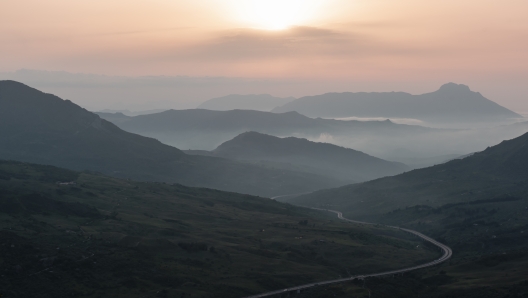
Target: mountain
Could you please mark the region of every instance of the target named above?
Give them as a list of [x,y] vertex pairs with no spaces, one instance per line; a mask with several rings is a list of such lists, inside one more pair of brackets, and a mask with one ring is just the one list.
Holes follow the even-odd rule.
[[411,118],[433,123],[445,123],[490,122],[503,121],[515,118],[523,118],[522,116],[503,107],[483,97],[480,93],[471,91],[468,86],[448,83],[435,92],[419,95],[414,95],[401,92],[379,93],[328,93],[323,95],[302,97],[273,110],[273,112],[280,113],[295,111],[310,117],[336,118],[357,117]]
[[390,176],[402,173],[410,169],[404,164],[386,161],[369,155],[362,152],[326,143],[318,143],[295,137],[280,138],[255,132],[246,132],[222,144],[211,152],[194,152],[194,154],[204,154],[233,159],[257,162],[270,162],[296,166],[307,172],[322,174],[338,179],[356,182],[370,180],[385,176]]
[[315,119],[304,116],[296,112],[276,113],[246,110],[216,111],[197,109],[190,110],[170,110],[161,113],[131,117],[128,121],[123,121],[122,115],[110,114],[99,114],[104,118],[113,122],[124,130],[146,136],[155,138],[167,144],[184,149],[212,150],[221,144],[247,131],[252,131],[279,136],[293,136],[315,138],[327,136],[346,136],[352,138],[377,136],[377,138],[392,137],[415,136],[419,134],[427,135],[438,130],[417,126],[396,124],[390,121],[344,121],[324,119]]
[[292,97],[285,98],[275,97],[268,94],[255,94],[243,95],[234,94],[226,96],[215,98],[206,101],[199,105],[197,109],[203,109],[223,111],[234,110],[236,109],[245,110],[270,111],[277,106],[281,106],[295,99]]
[[[342,211],[345,216],[418,230],[450,246],[454,252],[453,260],[437,269],[437,273],[425,275],[421,282],[422,286],[416,283],[416,277],[397,281],[398,285],[406,285],[395,293],[386,285],[370,285],[387,293],[386,297],[392,297],[399,292],[401,297],[407,297],[407,290],[418,288],[426,289],[432,282],[441,286],[431,292],[418,294],[409,297],[482,297],[493,291],[492,297],[503,297],[504,293],[498,294],[497,289],[509,289],[513,295],[528,292],[528,284],[522,282],[526,280],[528,257],[526,250],[528,245],[528,150],[528,133],[469,156],[432,167],[408,172],[400,175],[334,189],[320,191],[290,199],[290,203]],[[456,289],[457,293],[436,296],[439,290]]]
[[419,240],[393,229],[355,226],[336,220],[332,214],[293,206],[268,199],[208,189],[118,179],[97,174],[76,172],[55,167],[0,160],[0,263],[2,270],[0,281],[1,294],[7,297],[180,297],[240,297],[323,280],[343,274],[361,274],[408,267],[418,262],[426,262],[439,256],[438,251],[422,246]]
[[157,140],[126,132],[109,122],[69,101],[61,99],[51,94],[46,94],[15,81],[0,81],[0,158],[5,159],[53,165],[75,170],[85,170],[96,171],[115,176],[140,180],[159,181],[214,188],[244,193],[269,196],[292,193],[339,185],[340,182],[322,176],[257,166],[221,158],[187,155],[178,149],[161,143]]
[[476,200],[490,199],[502,195],[516,195],[525,196],[528,187],[528,133],[520,137],[508,141],[461,159],[456,159],[443,164],[423,169],[415,170],[395,176],[329,190],[324,190],[308,195],[298,197],[293,201],[300,204],[327,204],[336,205],[357,217],[366,218],[370,216],[377,217],[397,209],[421,205],[436,207],[448,204],[466,203]]

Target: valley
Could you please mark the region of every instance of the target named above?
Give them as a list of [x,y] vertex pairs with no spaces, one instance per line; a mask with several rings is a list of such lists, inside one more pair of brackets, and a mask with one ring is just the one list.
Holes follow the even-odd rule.
[[5,296],[57,297],[62,296],[126,297],[135,296],[159,297],[160,293],[168,297],[241,297],[300,284],[354,275],[397,269],[423,263],[438,257],[439,253],[433,248],[421,245],[419,239],[390,228],[347,224],[324,212],[291,206],[267,199],[213,190],[158,183],[136,182],[87,173],[80,173],[48,166],[14,162],[0,162],[0,217],[1,267],[5,269],[0,285]]

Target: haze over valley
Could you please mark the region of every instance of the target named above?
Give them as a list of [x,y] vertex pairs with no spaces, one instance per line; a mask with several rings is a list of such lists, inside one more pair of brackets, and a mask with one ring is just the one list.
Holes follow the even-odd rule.
[[114,297],[153,298],[483,298],[528,297],[528,63],[527,3],[519,1],[469,1],[291,0],[111,1],[21,0],[0,3],[0,294],[0,298]]

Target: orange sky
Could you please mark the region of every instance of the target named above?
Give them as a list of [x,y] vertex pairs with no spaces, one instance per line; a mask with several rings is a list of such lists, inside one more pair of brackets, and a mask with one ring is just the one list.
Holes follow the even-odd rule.
[[24,68],[126,76],[155,75],[222,76],[228,77],[301,79],[318,82],[364,83],[371,89],[384,89],[385,83],[392,86],[401,82],[401,91],[426,91],[415,87],[422,82],[430,86],[452,81],[469,84],[473,89],[487,91],[495,100],[518,110],[528,109],[528,29],[528,0],[452,0],[434,1],[412,0],[219,0],[111,0],[19,0],[0,2],[0,73]]

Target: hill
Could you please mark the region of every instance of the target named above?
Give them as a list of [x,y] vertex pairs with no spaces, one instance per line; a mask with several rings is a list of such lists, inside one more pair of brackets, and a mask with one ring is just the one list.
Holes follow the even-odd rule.
[[69,101],[61,99],[51,94],[46,94],[22,84],[11,81],[0,81],[0,158],[5,159],[53,165],[71,169],[96,171],[118,177],[152,181],[175,182],[193,186],[200,186],[265,196],[279,195],[340,185],[340,182],[317,175],[256,166],[214,157],[190,156],[175,148],[161,143],[157,140],[126,132],[109,122]]
[[440,237],[445,237],[447,242],[462,250],[496,251],[500,249],[512,249],[528,245],[528,239],[520,232],[528,226],[527,206],[528,200],[528,133],[518,138],[507,141],[462,159],[453,160],[444,164],[409,172],[399,175],[335,189],[321,191],[292,199],[290,202],[301,205],[320,206],[331,206],[340,210],[352,217],[412,226]]
[[390,176],[402,173],[410,168],[402,164],[383,160],[358,151],[326,143],[318,143],[294,137],[280,138],[255,132],[246,132],[229,141],[222,144],[211,152],[214,156],[247,161],[262,162],[271,162],[297,166],[308,172],[316,173],[347,181],[364,181],[386,176]]
[[[374,289],[371,295],[381,297],[499,297],[524,295],[528,292],[527,273],[528,255],[526,251],[528,226],[528,134],[519,137],[461,159],[454,160],[444,164],[399,175],[331,190],[322,191],[288,200],[292,203],[341,210],[348,216],[392,224],[419,230],[449,245],[454,250],[454,258],[450,263],[429,272],[403,277],[394,281],[369,281],[366,285]],[[340,286],[331,290],[335,293],[346,292],[346,287]]]
[[[528,225],[528,134],[519,137],[461,159],[453,160],[441,165],[409,172],[399,175],[339,188],[321,191],[287,200],[288,202],[305,206],[314,206],[342,211],[346,216],[406,227],[421,231],[449,245],[454,250],[454,257],[451,262],[432,272],[419,274],[392,282],[370,282],[375,289],[372,294],[381,297],[477,297],[504,297],[508,295],[521,295],[528,292],[526,280],[528,257],[526,252]],[[437,288],[429,288],[432,282]]]
[[[400,175],[375,180],[359,184],[346,186],[332,190],[325,190],[309,195],[298,197],[295,201],[300,203],[315,202],[334,204],[338,204],[350,210],[354,216],[370,216],[381,215],[394,210],[419,205],[428,205],[432,207],[437,207],[447,204],[471,202],[475,200],[489,199],[501,195],[512,195],[517,194],[524,195],[523,191],[528,190],[528,185],[522,183],[528,180],[528,133],[518,138],[503,142],[498,145],[476,153],[462,159],[453,160],[443,164],[423,169],[415,170]],[[324,196],[324,200],[318,200]]]
[[123,118],[105,114],[99,114],[104,118],[114,123],[124,130],[146,136],[155,138],[167,144],[184,149],[212,150],[221,144],[247,131],[253,131],[278,136],[291,136],[317,138],[327,135],[339,137],[344,136],[352,138],[377,136],[377,138],[392,137],[415,136],[421,134],[428,134],[438,130],[417,126],[395,124],[390,121],[343,121],[324,119],[313,119],[302,115],[296,112],[289,112],[280,114],[267,112],[245,110],[215,111],[195,109],[191,110],[170,110],[161,113],[132,117],[127,121],[121,121]]
[[1,294],[7,297],[174,297],[240,297],[310,282],[315,282],[349,274],[365,273],[405,267],[438,257],[438,252],[421,246],[419,241],[397,230],[347,224],[336,220],[329,214],[280,203],[272,200],[213,190],[158,183],[133,182],[95,174],[75,172],[54,167],[15,162],[0,161],[0,266],[2,270],[0,281]]
[[487,99],[479,93],[471,91],[468,86],[448,83],[435,92],[419,95],[414,95],[402,92],[378,93],[328,93],[323,95],[302,97],[273,110],[273,112],[280,113],[295,111],[310,117],[334,118],[357,117],[411,118],[433,123],[448,123],[489,122],[506,121],[512,118],[523,118],[522,116]]
[[253,94],[243,95],[234,94],[226,96],[215,98],[206,101],[199,105],[197,109],[203,109],[223,111],[234,110],[236,109],[245,110],[270,111],[277,106],[281,106],[295,99],[292,97],[285,98],[275,97],[268,94]]

